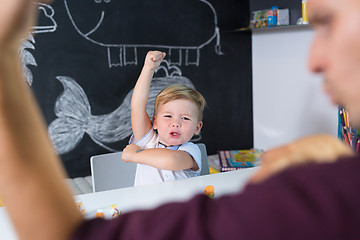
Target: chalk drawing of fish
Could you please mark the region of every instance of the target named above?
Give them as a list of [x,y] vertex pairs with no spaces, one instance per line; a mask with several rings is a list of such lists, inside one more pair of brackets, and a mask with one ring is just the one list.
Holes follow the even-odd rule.
[[[57,79],[62,83],[64,90],[56,100],[54,112],[57,118],[51,122],[48,128],[48,132],[58,154],[64,154],[74,149],[79,144],[85,133],[88,134],[93,141],[100,146],[110,151],[119,151],[106,146],[106,144],[116,142],[124,139],[130,136],[132,132],[131,127],[130,103],[133,90],[128,93],[120,106],[111,113],[97,116],[91,115],[91,108],[86,94],[82,88],[78,85],[74,79],[64,76],[58,76]],[[151,83],[149,98],[147,106],[147,114],[152,117],[154,110],[154,101],[157,94],[164,88],[173,84],[182,84],[194,88],[194,86],[188,78],[181,76],[181,70],[175,66],[169,66],[169,64],[165,59],[164,64],[167,66],[161,65]],[[157,77],[163,72],[164,77]]]

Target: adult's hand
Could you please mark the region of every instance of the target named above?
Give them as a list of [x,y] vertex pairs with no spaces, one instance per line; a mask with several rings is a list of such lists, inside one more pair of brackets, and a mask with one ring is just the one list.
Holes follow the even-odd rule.
[[37,105],[34,97],[25,84],[18,51],[21,40],[29,34],[30,29],[36,18],[36,6],[32,0],[0,0],[0,143],[0,194],[14,227],[17,232],[19,239],[35,239],[40,240],[57,239],[61,240],[68,239],[76,228],[84,220],[76,207],[69,188],[65,184],[66,173],[49,139],[46,124]]
[[[19,41],[26,36],[29,30],[29,27],[33,25],[35,22],[34,12],[36,7],[33,0],[1,0],[0,3],[0,46],[7,46],[7,44],[14,44],[17,40]],[[50,0],[40,0],[36,2],[50,3]]]
[[351,149],[338,139],[328,135],[315,135],[313,136],[305,137],[289,144],[275,148],[264,153],[262,157],[262,166],[258,172],[250,179],[250,183],[257,183],[261,182],[283,170],[292,167],[314,162],[316,163],[335,162],[339,157],[346,156],[350,156],[354,155]]

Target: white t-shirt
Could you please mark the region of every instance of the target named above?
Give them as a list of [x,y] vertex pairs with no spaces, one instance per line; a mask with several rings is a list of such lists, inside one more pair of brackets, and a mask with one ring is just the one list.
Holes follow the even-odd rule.
[[143,164],[137,164],[137,169],[136,173],[134,186],[156,183],[187,178],[192,177],[200,176],[201,166],[201,152],[199,148],[194,143],[188,142],[181,145],[175,146],[171,146],[167,147],[161,143],[159,143],[159,137],[157,133],[151,128],[148,133],[142,138],[136,142],[134,142],[134,138],[132,135],[129,141],[130,144],[135,144],[139,146],[143,149],[154,148],[165,148],[173,150],[179,150],[184,151],[191,155],[196,162],[199,168],[196,172],[191,169],[181,170],[180,171],[162,170],[153,167],[149,165]]

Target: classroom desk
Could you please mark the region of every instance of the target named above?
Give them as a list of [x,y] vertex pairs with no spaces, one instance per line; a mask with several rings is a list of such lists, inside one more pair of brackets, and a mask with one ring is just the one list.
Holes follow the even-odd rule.
[[[134,210],[143,209],[150,209],[165,203],[176,201],[184,201],[189,199],[195,195],[203,192],[204,188],[208,185],[213,185],[215,189],[215,198],[228,194],[232,194],[241,190],[251,175],[255,173],[258,168],[250,168],[240,170],[222,173],[208,175],[192,178],[156,184],[133,187],[114,190],[80,195],[74,197],[76,201],[81,201],[86,212],[85,217],[90,218],[94,217],[99,208],[104,212],[106,218],[111,218],[110,206],[116,203],[118,209],[124,213]],[[0,239],[9,240],[13,240],[17,239],[15,232],[6,212],[6,207],[0,208]]]

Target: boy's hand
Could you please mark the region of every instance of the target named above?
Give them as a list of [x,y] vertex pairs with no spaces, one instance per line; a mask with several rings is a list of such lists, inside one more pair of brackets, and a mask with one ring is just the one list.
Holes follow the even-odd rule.
[[123,150],[122,156],[122,160],[126,162],[133,162],[133,156],[139,151],[141,151],[141,147],[135,144],[128,144]]
[[166,53],[158,51],[149,51],[147,54],[145,59],[144,68],[149,68],[147,69],[153,70],[155,71],[160,65],[162,61],[166,55]]

